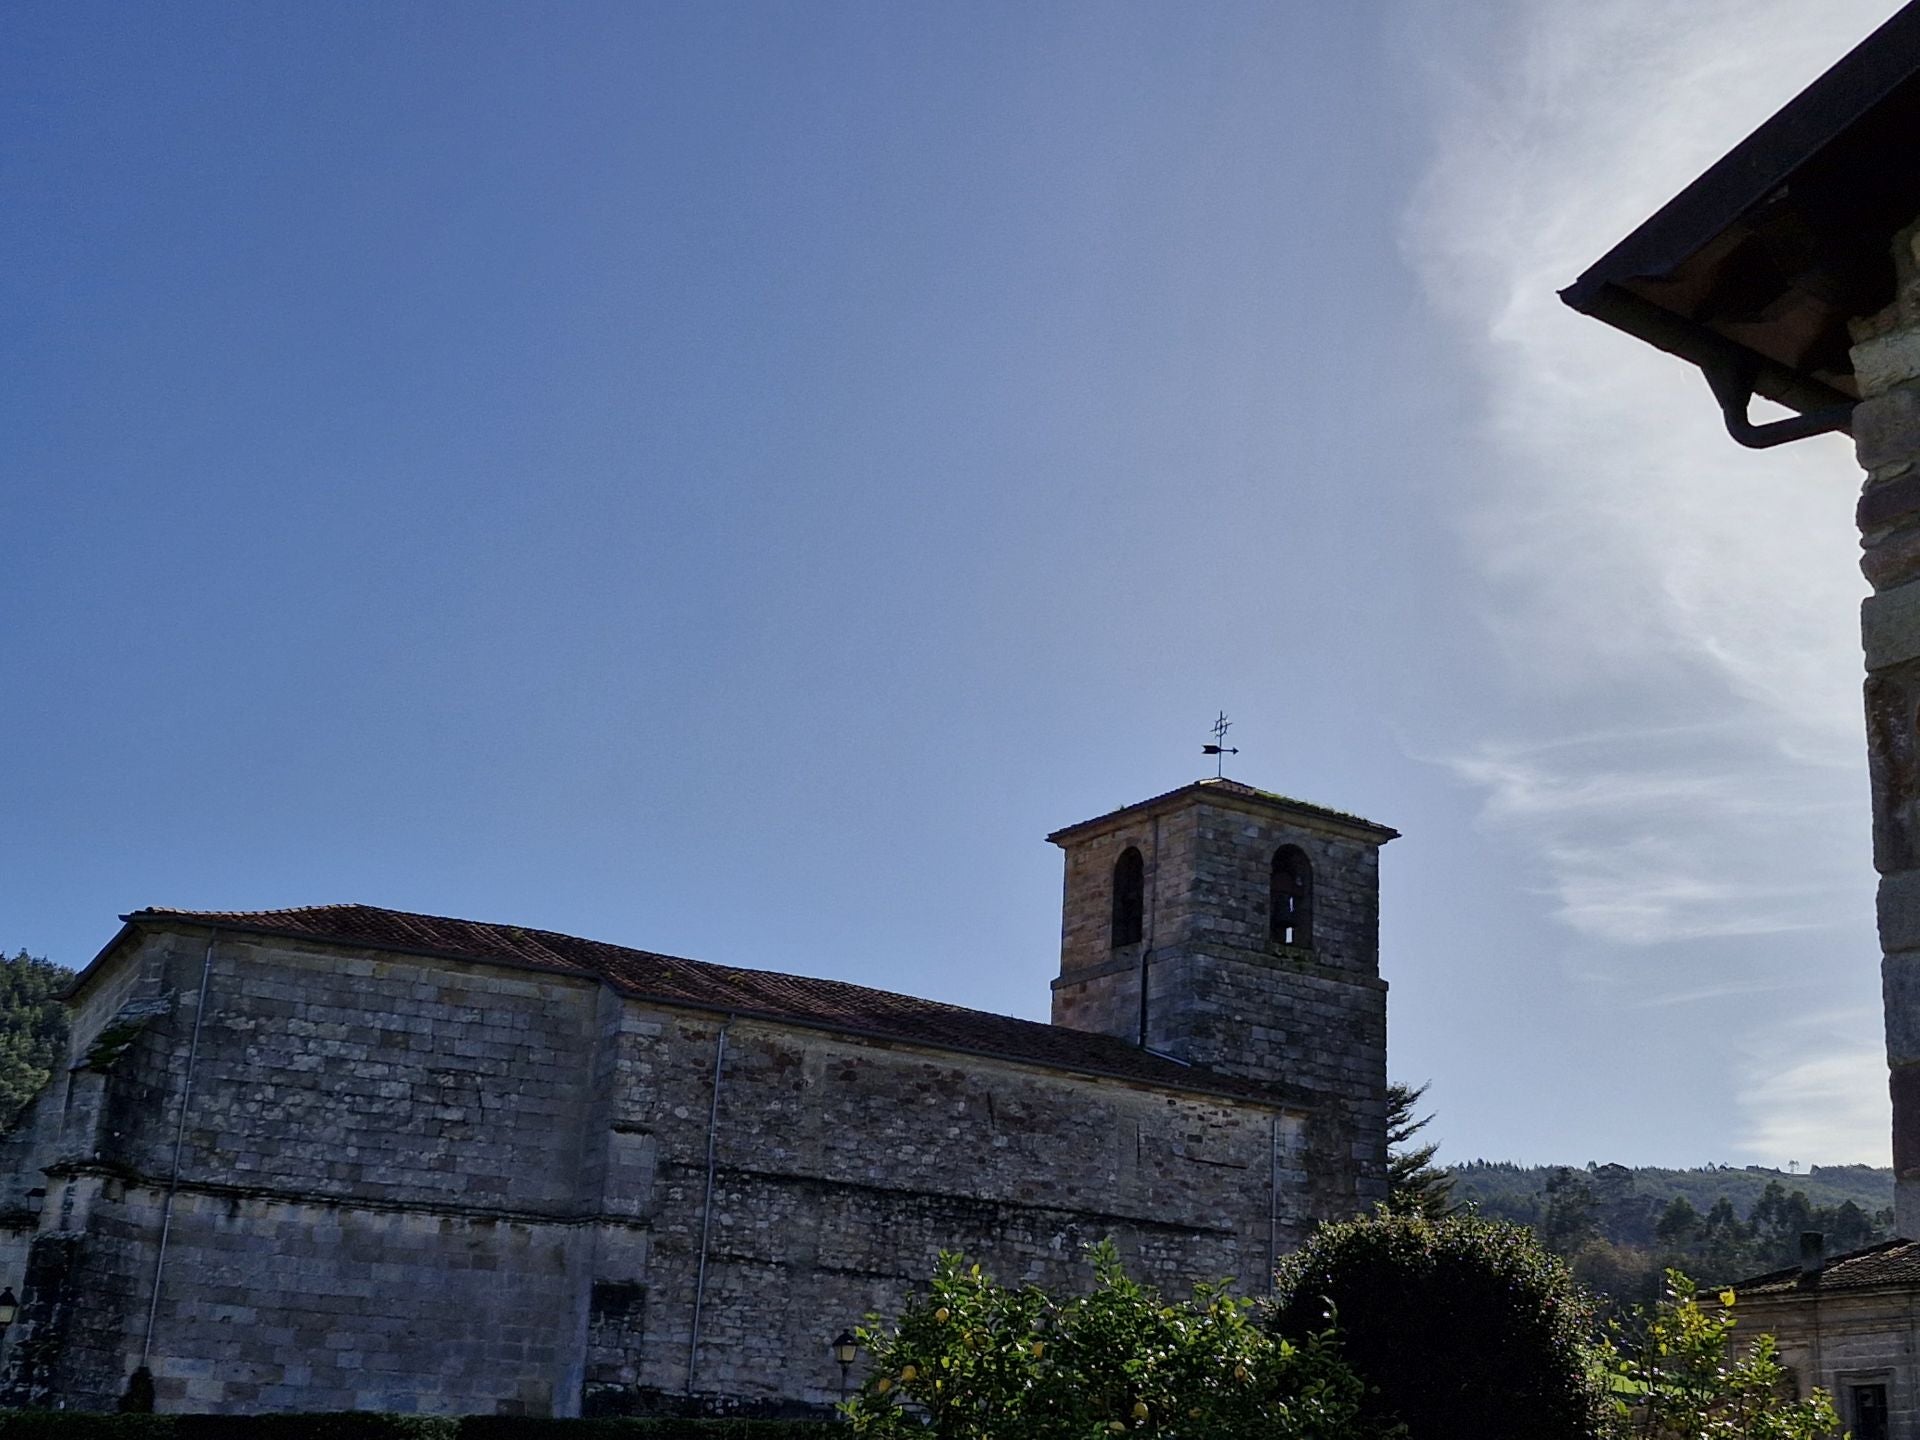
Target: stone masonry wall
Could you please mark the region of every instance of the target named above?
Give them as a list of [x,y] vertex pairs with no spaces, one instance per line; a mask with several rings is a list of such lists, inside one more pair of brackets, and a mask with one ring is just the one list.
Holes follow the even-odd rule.
[[1920,1308],[1910,1291],[1812,1296],[1742,1298],[1737,1309],[1741,1335],[1773,1334],[1779,1342],[1781,1359],[1796,1374],[1802,1395],[1816,1385],[1833,1395],[1844,1426],[1854,1425],[1851,1389],[1857,1385],[1884,1385],[1888,1393],[1888,1440],[1920,1440],[1920,1372],[1915,1368],[1920,1351]]
[[[72,1073],[51,1139],[0,1181],[24,1196],[41,1173],[21,1320],[8,1339],[0,1401],[110,1409],[143,1351],[162,1213],[174,1193],[150,1357],[161,1409],[355,1408],[551,1413],[642,1408],[664,1393],[830,1402],[841,1380],[825,1341],[872,1310],[892,1311],[942,1248],[963,1247],[1005,1279],[1078,1284],[1082,1243],[1113,1234],[1137,1269],[1172,1288],[1218,1276],[1263,1291],[1273,1253],[1297,1245],[1308,1222],[1305,1113],[1298,1107],[1247,1105],[763,1022],[648,1006],[576,977],[224,935],[214,949],[177,1185],[171,1160],[207,936],[156,931],[137,936],[95,974],[77,1009]],[[715,1166],[710,1221],[705,1203],[710,1115]],[[713,1068],[722,1025],[727,1036],[716,1111]]]
[[[375,1409],[406,1412],[550,1414],[568,1408],[579,1387],[579,1359],[569,1324],[583,1290],[592,1237],[577,1225],[221,1193],[185,1186],[177,1193],[150,1357],[159,1409],[206,1411]],[[66,1345],[48,1370],[10,1376],[12,1382],[78,1408],[111,1408],[140,1354],[165,1188],[82,1176],[68,1182],[70,1189],[91,1189],[82,1248],[66,1278],[70,1293],[87,1307],[71,1317]]]
[[503,1272],[547,1313],[573,1314],[586,1284],[578,1237],[541,1228],[579,1220],[600,986],[577,978],[223,937],[214,949],[184,1131],[178,1127],[206,937],[149,936],[110,963],[77,1008],[65,1122],[46,1166],[53,1180],[34,1245],[60,1251],[63,1284],[92,1308],[66,1315],[59,1345],[30,1296],[21,1338],[47,1330],[8,1358],[7,1389],[52,1385],[72,1402],[96,1408],[116,1399],[143,1351],[162,1210],[169,1187],[177,1191],[150,1362],[167,1408],[276,1408],[299,1387],[351,1408],[406,1391],[420,1410],[570,1405],[578,1391],[577,1345],[508,1343],[505,1355],[455,1340],[446,1322],[462,1313],[489,1335],[513,1334]]
[[[1176,944],[1191,930],[1196,859],[1196,817],[1192,808],[1151,816],[1131,817],[1127,824],[1066,846],[1060,979],[1054,981],[1054,1023],[1137,1041],[1139,1037],[1138,976],[1143,949],[1155,957]],[[1139,848],[1145,865],[1145,899],[1142,940],[1138,944],[1115,948],[1110,944],[1114,865],[1127,847]]]
[[[576,1211],[586,1148],[587,1096],[600,986],[589,980],[560,975],[233,938],[221,940],[216,955],[194,1079],[181,1173],[298,1194],[553,1213]],[[194,992],[182,990],[180,1009],[137,1050],[133,1080],[149,1081],[156,1062],[166,1068],[168,1094],[177,1093],[194,1006]],[[99,1157],[146,1175],[162,1174],[171,1162],[171,1131],[132,1126],[103,1140]]]
[[1880,315],[1856,325],[1853,361],[1864,399],[1852,417],[1857,456],[1867,475],[1857,511],[1863,546],[1862,570],[1876,592],[1862,606],[1862,631],[1866,668],[1865,697],[1875,865],[1881,876],[1878,904],[1896,1179],[1896,1229],[1901,1236],[1920,1236],[1920,262],[1911,230],[1896,244],[1898,299]]
[[[1386,983],[1378,977],[1378,848],[1372,845],[1225,807],[1203,806],[1196,809],[1198,864],[1192,928],[1180,959],[1149,980],[1149,1044],[1229,1073],[1298,1087],[1321,1099],[1310,1136],[1318,1213],[1347,1214],[1385,1198]],[[1268,938],[1268,885],[1272,855],[1284,843],[1305,849],[1314,870],[1312,949],[1278,945]]]
[[[715,1195],[692,1389],[701,1393],[832,1401],[841,1380],[826,1341],[870,1311],[889,1312],[928,1274],[940,1249],[964,1249],[1005,1281],[1075,1286],[1087,1279],[1080,1246],[1111,1234],[1141,1272],[1179,1291],[1198,1279],[1232,1277],[1245,1292],[1264,1293],[1273,1246],[1290,1250],[1304,1236],[1300,1115],[751,1021],[729,1024],[715,1137]],[[632,1006],[623,1022],[616,1123],[643,1137],[657,1178],[654,1229],[644,1284],[644,1345],[590,1369],[589,1384],[611,1392],[630,1385],[672,1392],[687,1389],[714,1058],[720,1020]]]

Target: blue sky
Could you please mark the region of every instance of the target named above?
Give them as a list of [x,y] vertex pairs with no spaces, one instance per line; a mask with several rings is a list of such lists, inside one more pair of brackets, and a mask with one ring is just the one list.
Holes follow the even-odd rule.
[[1214,711],[1234,715],[1238,778],[1392,823],[1382,926],[1396,1076],[1431,1081],[1444,1155],[1639,1162],[1884,1160],[1886,1134],[1859,705],[1851,457],[1836,439],[1754,457],[1727,444],[1692,372],[1562,310],[1552,292],[1881,20],[1892,4],[1655,6],[1650,1],[1376,5],[15,6],[0,53],[0,362],[0,944],[80,964],[137,905],[250,908],[350,900],[535,925],[738,964],[823,974],[1039,1017],[1057,959],[1060,865],[1047,831],[1195,777]]

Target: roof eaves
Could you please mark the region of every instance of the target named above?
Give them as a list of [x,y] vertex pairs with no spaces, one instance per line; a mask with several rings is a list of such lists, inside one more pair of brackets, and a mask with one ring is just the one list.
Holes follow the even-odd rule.
[[1238,805],[1249,809],[1278,811],[1342,828],[1372,843],[1383,844],[1399,836],[1399,831],[1358,816],[1229,780],[1202,779],[1051,832],[1045,839],[1056,845],[1115,825],[1127,819],[1165,809],[1195,797],[1227,805]]
[[[136,925],[169,921],[219,931],[260,935],[309,943],[562,976],[599,985],[645,1003],[700,1014],[747,1019],[940,1052],[989,1058],[1017,1065],[1095,1077],[1156,1090],[1184,1092],[1296,1112],[1311,1106],[1310,1098],[1290,1087],[1232,1083],[1235,1079],[1203,1067],[1181,1065],[1179,1075],[1146,1075],[1066,1060],[1054,1060],[1008,1050],[944,1042],[928,1037],[780,1011],[722,1004],[650,990],[589,969],[568,969],[506,956],[478,956],[456,950],[411,946],[359,936],[335,935],[277,927],[230,912],[188,913],[148,908],[123,916],[124,928],[94,962],[103,958]],[[658,957],[698,968],[712,964],[683,957]],[[1210,1077],[1226,1081],[1222,1086],[1205,1084]]]
[[[1736,338],[1742,331],[1755,340],[1784,339],[1794,327],[1776,300],[1777,317],[1758,323],[1722,319],[1732,335],[1715,326],[1711,307],[1702,318],[1660,303],[1659,286],[1691,268],[1693,280],[1722,278],[1719,267],[1737,258],[1734,242],[1766,232],[1771,210],[1800,206],[1802,189],[1811,193],[1806,214],[1825,214],[1838,196],[1851,198],[1845,223],[1822,237],[1826,242],[1886,249],[1853,212],[1859,204],[1878,217],[1857,186],[1837,182],[1851,176],[1862,151],[1877,157],[1908,128],[1901,118],[1920,104],[1920,0],[1912,0],[1588,268],[1561,296],[1567,305],[1705,369],[1733,366],[1754,375],[1754,390],[1804,413],[1852,402],[1850,373],[1815,374],[1803,365],[1806,355],[1769,354]],[[1831,345],[1837,310],[1819,316],[1816,295],[1835,283],[1824,268],[1808,265],[1816,278],[1802,300],[1816,308],[1801,313]],[[1909,166],[1875,171],[1882,190],[1896,172],[1914,189]],[[1888,204],[1900,213],[1896,226],[1912,218],[1904,202]],[[1789,290],[1807,275],[1788,273],[1781,281]]]

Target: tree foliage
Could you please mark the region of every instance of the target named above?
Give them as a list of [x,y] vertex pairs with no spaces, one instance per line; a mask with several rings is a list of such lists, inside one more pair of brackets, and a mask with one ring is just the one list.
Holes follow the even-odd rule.
[[0,1132],[10,1129],[22,1108],[45,1083],[66,1046],[68,1017],[57,997],[72,979],[72,972],[21,951],[11,958],[0,958]]
[[1733,1344],[1735,1292],[1720,1292],[1717,1307],[1702,1306],[1693,1283],[1681,1271],[1668,1270],[1666,1296],[1654,1306],[1637,1308],[1628,1319],[1611,1322],[1606,1362],[1612,1374],[1617,1433],[1623,1437],[1657,1437],[1661,1440],[1819,1440],[1839,1434],[1839,1422],[1830,1396],[1816,1387],[1806,1399],[1791,1398],[1788,1374],[1776,1356],[1773,1337],[1762,1335],[1743,1352]]
[[873,1370],[845,1409],[854,1433],[869,1436],[923,1436],[933,1440],[1091,1440],[1120,1433],[1196,1440],[1363,1440],[1391,1433],[1362,1419],[1362,1383],[1340,1359],[1334,1341],[1316,1327],[1293,1341],[1270,1336],[1250,1321],[1251,1302],[1233,1297],[1222,1286],[1202,1285],[1186,1301],[1170,1302],[1126,1275],[1110,1242],[1091,1249],[1095,1284],[1088,1295],[1058,1301],[1037,1287],[1005,1287],[956,1254],[942,1254],[928,1288],[910,1299],[897,1323],[886,1326],[875,1317],[858,1333]]
[[1417,1107],[1428,1087],[1427,1082],[1415,1087],[1393,1081],[1387,1086],[1388,1207],[1398,1212],[1422,1214],[1435,1219],[1453,1212],[1451,1173],[1432,1164],[1439,1148],[1437,1143],[1413,1144],[1414,1138],[1433,1121],[1432,1114],[1416,1118]]
[[1696,1170],[1631,1169],[1620,1165],[1528,1167],[1471,1162],[1454,1170],[1458,1194],[1490,1216],[1532,1225],[1552,1251],[1567,1260],[1577,1279],[1619,1308],[1660,1299],[1666,1270],[1675,1267],[1720,1285],[1797,1263],[1801,1231],[1823,1231],[1830,1253],[1851,1252],[1890,1238],[1892,1225],[1890,1172],[1855,1166],[1815,1167],[1804,1175],[1790,1176],[1755,1168],[1704,1167]]
[[1604,1398],[1591,1364],[1591,1305],[1561,1261],[1545,1252],[1531,1230],[1470,1215],[1436,1219],[1384,1211],[1372,1217],[1321,1227],[1302,1250],[1281,1263],[1271,1329],[1297,1341],[1337,1321],[1342,1355],[1371,1387],[1363,1412],[1377,1424],[1402,1419],[1411,1438],[1471,1436],[1478,1440],[1592,1440],[1604,1419]]

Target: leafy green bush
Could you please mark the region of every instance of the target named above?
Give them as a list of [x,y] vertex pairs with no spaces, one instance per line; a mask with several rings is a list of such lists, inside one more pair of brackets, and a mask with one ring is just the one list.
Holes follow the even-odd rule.
[[1333,1339],[1315,1331],[1294,1342],[1274,1340],[1249,1321],[1250,1304],[1215,1286],[1198,1286],[1189,1300],[1172,1304],[1126,1275],[1111,1243],[1091,1248],[1096,1286],[1090,1295],[1059,1302],[1035,1287],[1006,1288],[957,1255],[943,1254],[927,1290],[912,1297],[895,1327],[871,1324],[858,1333],[874,1370],[846,1408],[856,1435],[925,1437],[934,1440],[1082,1440],[1105,1433],[1177,1436],[1189,1440],[1356,1440],[1384,1432],[1361,1422],[1362,1384],[1338,1357]]
[[1270,1329],[1299,1343],[1337,1322],[1342,1356],[1372,1388],[1363,1408],[1372,1421],[1404,1420],[1411,1440],[1589,1440],[1599,1432],[1606,1406],[1591,1364],[1591,1304],[1559,1262],[1523,1227],[1466,1216],[1438,1219],[1385,1213],[1320,1228],[1299,1253],[1282,1260]]
[[826,1421],[723,1418],[616,1417],[581,1419],[526,1419],[510,1417],[476,1416],[461,1420],[456,1440],[828,1440],[836,1427]]
[[488,1416],[432,1417],[356,1412],[262,1415],[93,1414],[73,1412],[0,1412],[0,1440],[820,1440],[834,1432],[826,1422],[719,1419],[628,1418],[576,1420]]
[[1608,1353],[1618,1431],[1623,1436],[1682,1437],[1686,1440],[1818,1440],[1839,1434],[1839,1422],[1830,1395],[1816,1387],[1806,1399],[1788,1398],[1787,1372],[1778,1359],[1772,1336],[1762,1335],[1741,1355],[1733,1345],[1735,1291],[1719,1292],[1717,1309],[1701,1306],[1693,1283],[1681,1271],[1668,1270],[1665,1300],[1652,1307],[1638,1307],[1629,1320],[1612,1322]]
[[451,1418],[397,1415],[368,1412],[242,1415],[175,1414],[93,1414],[73,1412],[23,1411],[0,1414],[0,1440],[456,1440],[458,1421]]
[[172,1440],[452,1440],[453,1421],[445,1418],[361,1412],[243,1415],[178,1415]]
[[0,1412],[0,1440],[173,1440],[175,1416],[128,1415],[41,1411]]

